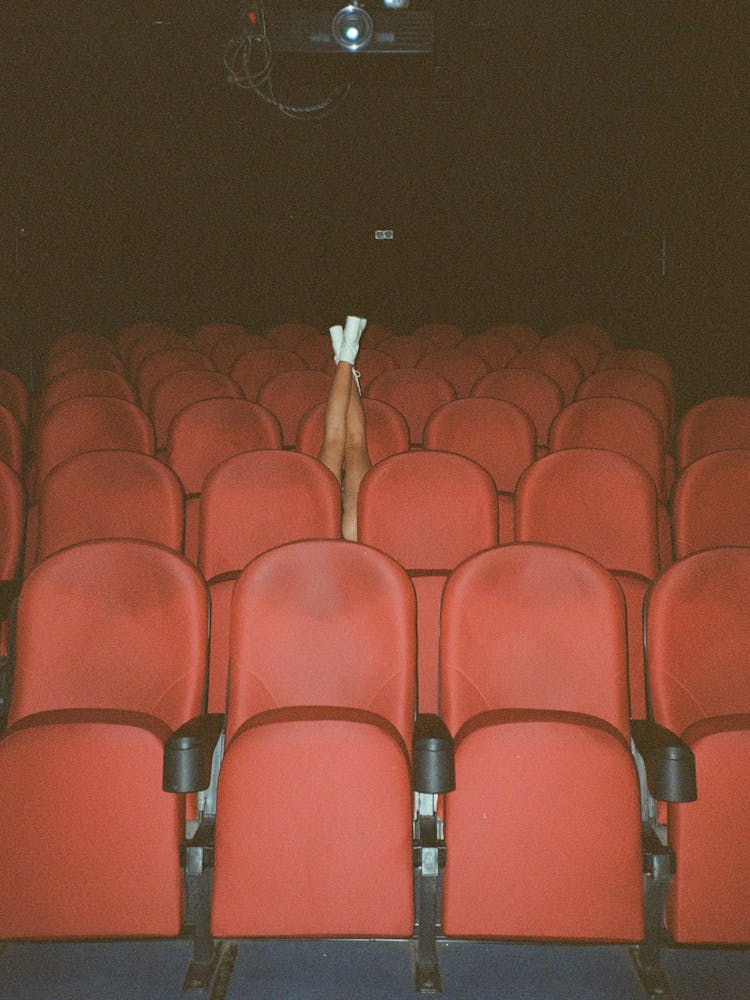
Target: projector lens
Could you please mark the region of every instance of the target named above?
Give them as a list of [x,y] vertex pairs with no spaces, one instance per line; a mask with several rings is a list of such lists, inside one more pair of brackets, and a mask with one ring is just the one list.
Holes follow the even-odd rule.
[[332,33],[337,44],[350,51],[356,51],[366,46],[371,40],[373,33],[373,22],[369,13],[364,9],[354,5],[349,5],[340,9],[334,17],[332,24]]

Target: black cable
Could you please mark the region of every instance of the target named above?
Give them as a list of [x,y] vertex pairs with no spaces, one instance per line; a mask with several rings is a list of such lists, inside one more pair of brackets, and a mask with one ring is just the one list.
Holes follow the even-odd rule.
[[318,102],[303,104],[284,102],[277,97],[274,91],[274,63],[272,46],[267,31],[263,1],[255,3],[258,19],[251,30],[230,41],[225,48],[224,63],[230,83],[253,93],[259,98],[292,120],[311,120],[326,117],[350,91],[351,83],[347,82]]

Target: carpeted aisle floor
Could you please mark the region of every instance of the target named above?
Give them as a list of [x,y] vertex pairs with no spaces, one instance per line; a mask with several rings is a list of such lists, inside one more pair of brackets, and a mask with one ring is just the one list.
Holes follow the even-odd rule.
[[[56,943],[8,943],[0,950],[0,1000],[183,1000],[207,998],[206,992],[182,993],[182,981],[191,955],[188,941],[167,941]],[[444,1000],[645,1000],[625,947],[604,945],[570,946],[451,941],[439,944]],[[413,1000],[412,945],[402,942],[300,941],[244,941],[240,942],[225,1000]],[[672,949],[665,951],[664,964],[676,1000],[748,1000],[750,996],[750,950],[698,949]]]

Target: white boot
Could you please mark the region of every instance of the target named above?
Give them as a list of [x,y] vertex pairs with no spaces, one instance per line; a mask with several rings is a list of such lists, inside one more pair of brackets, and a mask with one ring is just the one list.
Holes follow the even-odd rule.
[[344,332],[342,325],[337,325],[329,328],[333,348],[335,364],[338,364],[340,357],[340,353],[343,342]]
[[368,320],[353,316],[348,316],[344,327],[343,340],[342,346],[339,352],[339,360],[347,362],[352,365],[354,365],[359,348],[359,342]]

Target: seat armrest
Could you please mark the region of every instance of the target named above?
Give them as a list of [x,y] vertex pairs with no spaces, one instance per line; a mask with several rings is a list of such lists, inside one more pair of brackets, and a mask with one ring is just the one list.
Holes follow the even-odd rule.
[[421,714],[416,719],[412,742],[412,786],[414,791],[426,794],[440,794],[455,790],[454,746],[452,737],[446,725],[439,716],[432,714]]
[[697,799],[695,764],[693,751],[681,738],[671,731],[650,720],[632,720],[631,725],[631,736],[645,763],[649,792],[656,800],[670,802],[687,802]]
[[213,713],[191,719],[170,735],[165,745],[163,767],[163,790],[168,792],[183,793],[203,791],[210,786],[213,753],[224,726],[224,714]]

